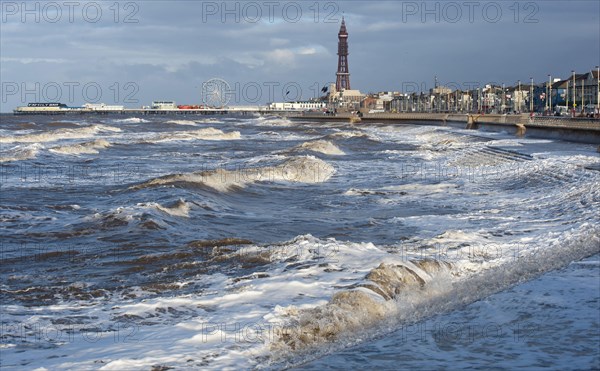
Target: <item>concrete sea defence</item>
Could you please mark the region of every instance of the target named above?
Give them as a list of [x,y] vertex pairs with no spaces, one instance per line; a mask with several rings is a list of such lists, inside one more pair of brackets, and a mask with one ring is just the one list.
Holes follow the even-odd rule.
[[347,113],[339,113],[333,116],[307,112],[302,114],[292,114],[287,116],[292,119],[323,121],[329,121],[333,120],[350,122],[354,124],[379,122],[386,123],[402,123],[407,121],[427,123],[435,125],[439,124],[476,130],[489,131],[505,131],[520,136],[563,140],[596,144],[600,144],[600,119],[571,118],[546,116],[531,116],[527,114],[469,114],[447,113],[381,113],[363,114],[359,121],[358,116]]

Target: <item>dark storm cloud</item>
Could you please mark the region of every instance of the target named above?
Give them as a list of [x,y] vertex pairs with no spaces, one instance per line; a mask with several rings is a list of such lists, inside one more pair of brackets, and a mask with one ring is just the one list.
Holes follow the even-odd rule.
[[[403,84],[414,83],[429,89],[436,74],[442,83],[513,83],[533,77],[538,81],[546,79],[548,72],[563,78],[572,69],[585,72],[599,63],[600,4],[592,1],[570,1],[512,2],[375,2],[371,1],[305,2],[238,2],[162,1],[126,2],[84,2],[75,7],[71,20],[64,2],[57,1],[63,15],[59,20],[47,2],[39,2],[39,15],[26,14],[24,23],[22,10],[2,4],[2,31],[0,35],[0,77],[3,83],[2,112],[11,111],[15,106],[37,99],[50,98],[57,86],[61,87],[61,100],[76,105],[95,98],[108,103],[121,102],[128,96],[127,106],[147,105],[154,99],[172,99],[182,103],[199,103],[202,83],[214,77],[222,78],[230,84],[233,103],[256,103],[256,86],[261,88],[259,103],[283,99],[291,83],[301,87],[303,99],[315,96],[323,85],[335,78],[337,37],[341,15],[346,18],[350,35],[350,67],[352,87],[363,91],[402,90]],[[101,6],[102,16],[94,19],[97,4]],[[102,89],[102,97],[93,95],[96,86]],[[84,86],[94,83],[94,89],[84,92]],[[86,5],[88,14],[81,13]]]

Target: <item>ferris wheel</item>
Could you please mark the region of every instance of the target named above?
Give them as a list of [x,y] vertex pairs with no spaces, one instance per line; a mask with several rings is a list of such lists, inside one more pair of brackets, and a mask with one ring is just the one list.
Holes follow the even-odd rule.
[[225,106],[229,103],[231,89],[229,84],[225,80],[218,78],[212,78],[202,84],[202,100],[205,105],[212,107],[221,108]]

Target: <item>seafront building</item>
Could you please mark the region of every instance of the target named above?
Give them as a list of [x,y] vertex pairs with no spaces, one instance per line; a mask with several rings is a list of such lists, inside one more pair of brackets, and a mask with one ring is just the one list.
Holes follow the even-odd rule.
[[124,106],[120,105],[107,105],[104,103],[94,104],[90,103],[86,103],[83,107],[85,109],[93,111],[120,111],[124,109]]
[[178,108],[175,101],[154,101],[153,103],[152,101],[151,109],[158,110],[173,110],[178,109]]
[[336,74],[336,83],[329,86],[329,93],[323,100],[327,100],[327,109],[334,112],[359,111],[363,113],[398,112],[425,112],[429,113],[444,112],[494,114],[525,113],[536,113],[548,115],[564,115],[581,116],[600,115],[600,83],[599,78],[600,68],[581,74],[573,73],[572,82],[570,78],[549,80],[549,82],[534,84],[532,78],[529,84],[520,81],[513,86],[487,85],[469,90],[454,90],[449,87],[438,84],[437,75],[433,88],[426,92],[415,93],[393,92],[388,91],[377,93],[362,94],[359,90],[350,90],[350,74],[348,64],[348,31],[343,18],[338,35],[338,68]]
[[[413,93],[393,92],[367,93],[362,99],[359,104],[361,112],[426,112],[430,113],[441,112],[496,114],[531,113],[547,115],[580,116],[587,116],[600,115],[600,107],[599,98],[600,92],[599,71],[595,69],[586,73],[574,74],[570,77],[551,79],[547,82],[535,84],[522,83],[509,86],[487,85],[479,88],[468,90],[453,90],[447,87],[438,85],[426,92]],[[337,102],[330,97],[329,103]]]
[[57,114],[74,112],[121,113],[136,111],[149,114],[184,113],[210,114],[212,112],[297,111],[350,112],[373,113],[468,113],[491,114],[513,114],[524,113],[581,117],[600,116],[600,66],[580,74],[572,71],[563,78],[553,78],[549,76],[546,82],[520,81],[511,86],[490,84],[466,90],[456,89],[439,84],[436,75],[433,88],[426,91],[416,92],[386,91],[364,94],[359,89],[351,89],[349,63],[348,31],[344,17],[342,19],[338,39],[336,82],[323,89],[324,96],[306,101],[282,102],[272,102],[265,106],[237,107],[198,105],[178,105],[173,101],[167,100],[155,101],[139,110],[129,110],[119,105],[107,105],[103,103],[87,103],[80,107],[70,107],[61,103],[32,103],[14,110],[15,114]]
[[273,110],[281,111],[290,110],[297,110],[301,111],[308,110],[321,110],[326,109],[327,105],[326,102],[320,101],[307,101],[287,102],[283,102],[271,103],[268,105],[268,109]]

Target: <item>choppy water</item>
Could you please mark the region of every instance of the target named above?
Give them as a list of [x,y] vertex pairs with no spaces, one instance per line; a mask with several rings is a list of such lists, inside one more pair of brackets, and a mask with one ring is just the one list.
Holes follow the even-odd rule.
[[473,132],[450,127],[382,124],[313,123],[261,117],[133,117],[89,116],[43,117],[3,116],[0,129],[1,195],[1,322],[0,346],[2,367],[135,369],[155,366],[221,368],[283,367],[297,365],[441,313],[447,313],[499,291],[600,251],[600,174],[597,170],[600,159],[593,146],[513,137],[507,134]]
[[458,310],[440,315],[421,322],[402,326],[395,331],[363,344],[301,366],[305,370],[350,369],[359,369],[367,365],[371,368],[383,370],[446,369],[484,369],[488,370],[529,369],[600,370],[600,325],[599,321],[600,301],[600,255],[575,262],[564,268],[489,297]]

